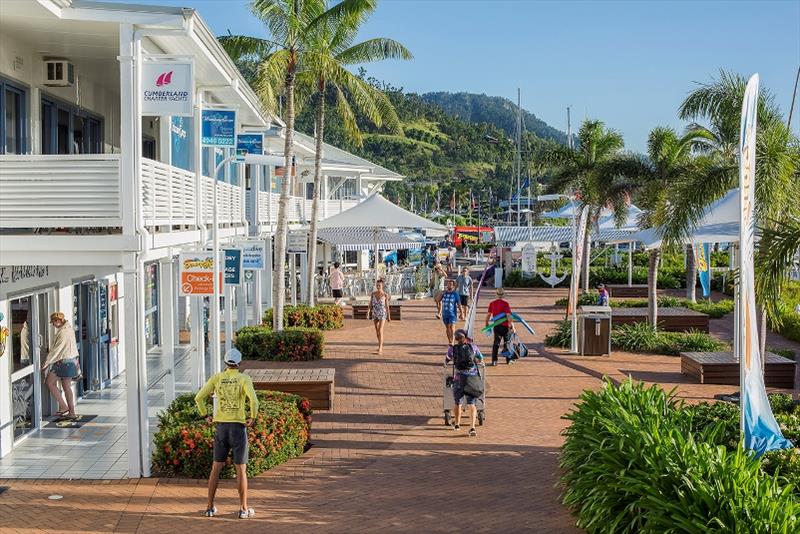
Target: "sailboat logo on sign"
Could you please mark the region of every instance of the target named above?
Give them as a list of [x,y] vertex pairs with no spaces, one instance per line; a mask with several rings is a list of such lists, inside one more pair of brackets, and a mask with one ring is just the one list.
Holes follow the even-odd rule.
[[156,82],[156,86],[160,87],[171,84],[172,80],[173,71],[169,71],[160,74],[157,78]]

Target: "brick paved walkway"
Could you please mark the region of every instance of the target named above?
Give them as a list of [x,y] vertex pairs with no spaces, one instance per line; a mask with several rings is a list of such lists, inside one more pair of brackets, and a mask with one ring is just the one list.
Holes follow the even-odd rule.
[[[250,501],[258,516],[246,522],[232,519],[237,506],[235,487],[231,481],[222,482],[217,504],[224,516],[212,519],[202,517],[205,501],[204,481],[165,480],[113,483],[4,481],[9,491],[0,496],[0,532],[183,532],[191,530],[253,532],[457,532],[466,528],[478,532],[575,532],[574,521],[558,500],[558,449],[564,424],[561,418],[584,388],[597,388],[604,373],[619,381],[627,376],[679,386],[679,394],[691,400],[709,398],[732,387],[686,384],[680,374],[678,358],[620,353],[605,358],[569,356],[563,351],[545,351],[540,342],[564,312],[552,304],[565,290],[512,290],[507,293],[514,309],[533,322],[538,334],[535,338],[524,333],[523,338],[544,356],[529,358],[514,366],[489,368],[486,426],[480,427],[477,439],[444,427],[441,416],[444,330],[430,301],[408,303],[402,321],[389,323],[384,356],[373,355],[375,343],[371,322],[347,320],[345,328],[328,334],[325,367],[336,367],[336,410],[316,414],[312,431],[313,448],[305,455],[251,481]],[[481,336],[478,343],[489,353],[488,341]],[[64,499],[47,500],[54,493]]]

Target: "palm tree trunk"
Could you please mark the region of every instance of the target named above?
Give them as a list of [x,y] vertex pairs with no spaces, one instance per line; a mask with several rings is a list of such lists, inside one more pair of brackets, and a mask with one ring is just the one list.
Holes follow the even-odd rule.
[[658,296],[657,292],[658,266],[661,252],[660,249],[655,249],[650,252],[649,258],[648,277],[648,321],[656,330],[658,318]]
[[591,231],[593,224],[593,213],[591,207],[586,222],[587,226],[584,237],[584,244],[583,248],[584,254],[582,261],[583,291],[588,292],[590,285],[590,275],[591,253]]
[[316,256],[317,224],[319,209],[319,192],[321,188],[321,178],[322,174],[321,165],[323,145],[325,108],[325,89],[326,85],[324,80],[320,80],[319,85],[319,99],[317,107],[316,126],[315,163],[315,169],[313,187],[313,195],[309,236],[308,271],[307,287],[308,303],[311,307],[315,304],[314,286],[314,278],[316,270]]
[[[697,265],[696,264],[693,246],[690,244],[686,246],[687,261],[686,278],[686,298],[692,302],[696,302]],[[709,257],[706,261],[710,261]]]
[[295,62],[291,59],[286,78],[286,96],[285,119],[286,126],[284,152],[284,173],[278,210],[277,225],[275,240],[275,266],[273,274],[273,330],[278,331],[283,330],[283,315],[285,300],[286,241],[288,225],[287,212],[292,170],[293,131],[295,119],[294,102],[295,78]]

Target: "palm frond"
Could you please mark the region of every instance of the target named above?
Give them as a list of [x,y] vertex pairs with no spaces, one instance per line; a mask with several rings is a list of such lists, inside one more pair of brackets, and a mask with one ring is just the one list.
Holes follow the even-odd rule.
[[774,324],[780,324],[781,316],[779,309],[781,293],[788,279],[788,273],[792,266],[794,258],[800,248],[800,218],[792,216],[770,221],[768,225],[761,228],[761,236],[755,260],[756,264],[755,274],[756,294],[769,320]]
[[388,59],[398,59],[409,60],[414,57],[409,50],[400,43],[394,40],[386,38],[375,38],[361,42],[346,49],[337,54],[336,58],[342,65],[350,65],[361,64]]

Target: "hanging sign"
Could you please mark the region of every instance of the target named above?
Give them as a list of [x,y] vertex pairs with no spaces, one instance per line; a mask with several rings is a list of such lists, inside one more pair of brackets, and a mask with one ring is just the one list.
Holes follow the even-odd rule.
[[305,230],[289,230],[287,233],[287,244],[286,248],[288,254],[306,254],[308,246],[308,237]]
[[142,62],[140,101],[142,116],[192,116],[194,104],[194,81],[193,60],[148,60]]
[[265,269],[265,262],[266,242],[262,240],[250,240],[237,243],[242,253],[242,268],[246,271],[262,270]]
[[264,135],[261,133],[239,133],[237,137],[236,150],[237,155],[258,154],[263,154],[263,143]]
[[194,252],[179,253],[179,269],[180,291],[180,296],[205,295],[213,295],[213,276],[214,264],[213,253],[206,251],[198,251]]
[[224,285],[241,285],[242,279],[242,250],[238,248],[227,248],[223,250],[224,254]]
[[206,146],[229,147],[236,147],[236,111],[227,109],[202,109],[201,129],[202,145]]

